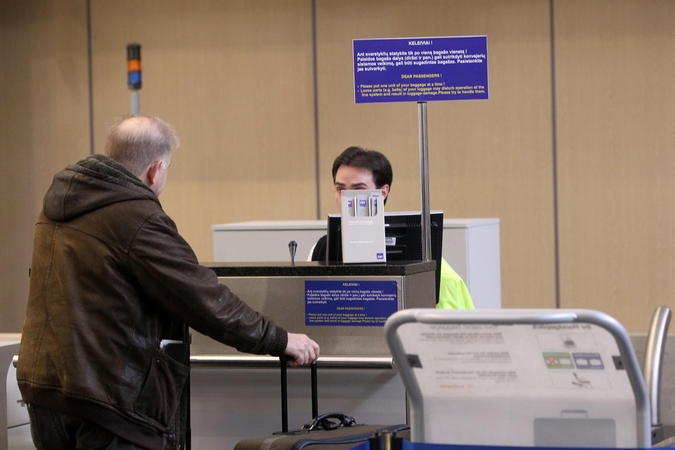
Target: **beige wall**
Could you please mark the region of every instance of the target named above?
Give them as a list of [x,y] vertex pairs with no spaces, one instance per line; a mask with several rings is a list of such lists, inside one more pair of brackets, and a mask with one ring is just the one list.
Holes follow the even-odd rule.
[[[169,185],[160,199],[202,261],[212,259],[211,224],[247,220],[316,219],[335,210],[329,173],[333,157],[349,144],[379,149],[389,156],[396,171],[388,210],[420,209],[417,105],[413,103],[366,105],[353,104],[351,40],[356,38],[488,35],[490,100],[470,102],[433,102],[428,105],[431,208],[444,210],[447,217],[500,217],[504,307],[556,307],[558,289],[560,306],[598,309],[613,315],[631,331],[644,332],[656,305],[674,305],[670,271],[675,268],[673,147],[675,51],[675,5],[671,1],[469,0],[290,0],[280,1],[80,0],[0,0],[0,165],[1,201],[0,332],[20,331],[27,292],[32,226],[52,174],[89,153],[91,120],[95,152],[101,152],[107,126],[115,116],[129,111],[125,53],[127,43],[141,42],[143,63],[142,111],[163,117],[177,128],[183,144],[173,157]],[[90,9],[93,115],[89,110],[87,5]]]
[[562,305],[566,307],[591,307],[609,312],[631,330],[645,331],[654,308],[661,304],[675,309],[675,172],[675,61],[675,3],[666,0],[645,2],[625,1],[568,1],[555,3],[555,28],[560,266],[560,286]]
[[42,204],[42,197],[56,171],[68,164],[89,154],[89,119],[87,71],[86,3],[51,0],[0,0],[0,261],[0,332],[19,332],[22,326],[28,289],[28,269],[30,265],[33,225]]

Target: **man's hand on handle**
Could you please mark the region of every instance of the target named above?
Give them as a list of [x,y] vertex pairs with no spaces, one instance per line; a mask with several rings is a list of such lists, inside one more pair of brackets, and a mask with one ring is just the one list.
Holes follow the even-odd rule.
[[288,333],[288,341],[285,353],[289,358],[288,362],[289,366],[295,367],[314,363],[318,359],[320,351],[319,345],[314,341],[304,334]]

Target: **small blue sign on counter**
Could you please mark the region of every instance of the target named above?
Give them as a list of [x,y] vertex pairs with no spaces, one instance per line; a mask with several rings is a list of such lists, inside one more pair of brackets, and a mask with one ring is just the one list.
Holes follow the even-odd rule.
[[404,102],[419,102],[457,100],[475,100],[488,99],[487,36],[470,36],[466,37],[397,38],[393,39],[366,39],[353,41],[354,75],[355,103]]
[[383,326],[387,318],[398,310],[398,289],[396,281],[366,281],[305,280],[305,326]]

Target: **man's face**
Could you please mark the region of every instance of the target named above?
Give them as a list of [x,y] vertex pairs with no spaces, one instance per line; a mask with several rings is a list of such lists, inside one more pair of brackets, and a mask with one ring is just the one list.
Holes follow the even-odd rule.
[[[335,190],[335,199],[338,210],[341,210],[341,190],[374,190],[378,189],[374,182],[372,172],[368,169],[343,165],[338,168],[336,173],[334,186]],[[389,189],[389,185],[381,186],[383,199],[387,196]]]

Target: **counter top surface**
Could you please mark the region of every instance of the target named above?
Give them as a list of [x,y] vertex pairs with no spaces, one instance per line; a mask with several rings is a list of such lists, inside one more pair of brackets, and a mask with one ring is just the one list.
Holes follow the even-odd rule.
[[334,276],[393,276],[408,275],[435,270],[437,264],[433,261],[427,262],[418,261],[404,262],[395,262],[379,264],[344,264],[340,263],[330,264],[303,261],[296,262],[294,266],[289,262],[285,263],[267,262],[234,262],[230,263],[218,262],[209,262],[201,264],[212,269],[219,277],[267,277],[276,276],[280,277],[295,276],[315,276],[319,277]]

